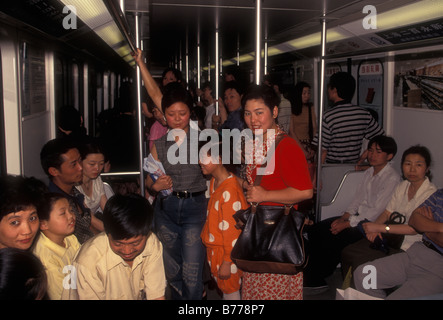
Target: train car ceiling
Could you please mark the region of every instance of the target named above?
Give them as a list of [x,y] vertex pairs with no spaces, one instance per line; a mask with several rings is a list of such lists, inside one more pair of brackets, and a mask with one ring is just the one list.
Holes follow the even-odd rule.
[[[242,64],[254,61],[255,17],[255,0],[123,0],[90,1],[84,0],[20,0],[0,3],[0,11],[7,15],[65,43],[99,59],[108,59],[113,62],[120,56],[119,63],[134,64],[129,49],[120,32],[110,20],[111,16],[104,3],[113,2],[117,5],[123,4],[123,11],[131,33],[135,30],[135,14],[139,17],[141,45],[147,53],[149,63],[153,71],[183,60],[187,52],[192,57],[196,57],[197,34],[200,38],[202,65],[213,64],[215,20],[219,20],[220,48],[224,66],[237,63],[238,55]],[[327,22],[327,55],[342,55],[381,50],[398,47],[402,45],[414,46],[437,43],[437,39],[443,37],[443,1],[439,0],[315,0],[305,1],[283,0],[262,0],[263,39],[268,43],[268,53],[270,61],[319,57],[320,53],[320,34],[323,15]],[[62,24],[68,13],[63,11],[64,5],[73,5],[77,10],[78,20],[76,29],[66,29]],[[106,44],[98,38],[98,35],[113,49],[104,48]]]

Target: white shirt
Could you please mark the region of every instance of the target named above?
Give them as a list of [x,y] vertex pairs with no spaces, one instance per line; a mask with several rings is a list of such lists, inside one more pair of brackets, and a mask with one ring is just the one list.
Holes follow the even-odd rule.
[[[385,209],[391,213],[396,211],[404,215],[406,219],[405,224],[407,224],[412,213],[417,207],[421,204],[431,195],[437,190],[437,188],[426,176],[426,180],[422,184],[412,199],[408,201],[408,191],[410,184],[409,180],[405,180],[399,184],[395,190],[389,203]],[[407,250],[413,243],[417,241],[421,241],[423,235],[419,234],[414,235],[405,235],[405,238],[401,247],[402,250]]]
[[362,182],[358,187],[352,202],[348,207],[346,211],[351,214],[350,221],[350,226],[355,227],[362,220],[367,219],[370,221],[375,221],[378,216],[384,211],[395,189],[401,180],[400,176],[391,165],[389,162],[382,170],[375,175],[373,167],[368,168],[365,172]]
[[97,178],[93,180],[92,185],[92,193],[91,197],[87,196],[81,185],[75,187],[85,196],[85,203],[86,207],[90,209],[91,213],[95,213],[98,209],[100,206],[100,202],[102,195],[105,195],[104,186],[103,187],[103,182],[100,176],[97,177]]

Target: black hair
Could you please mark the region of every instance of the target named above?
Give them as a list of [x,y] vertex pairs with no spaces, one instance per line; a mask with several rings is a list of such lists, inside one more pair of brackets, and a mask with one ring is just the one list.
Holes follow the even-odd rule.
[[66,138],[57,138],[47,142],[43,147],[40,153],[40,159],[42,168],[49,178],[52,178],[49,172],[49,168],[53,167],[59,170],[64,161],[62,155],[66,153],[72,149],[78,149],[78,144],[74,139]]
[[394,139],[391,137],[383,135],[380,135],[376,136],[371,139],[370,140],[368,144],[368,150],[374,143],[378,145],[380,149],[388,154],[393,154],[393,159],[397,152],[397,145]]
[[280,98],[272,88],[266,85],[251,85],[244,94],[242,98],[242,106],[244,110],[246,104],[248,100],[257,99],[261,99],[264,103],[270,110],[272,115],[274,107],[278,107],[280,103]]
[[38,211],[38,215],[40,220],[43,220],[48,221],[50,218],[50,214],[53,209],[54,205],[58,200],[63,199],[69,200],[64,194],[52,192],[48,192],[43,195],[43,200],[40,205],[37,211]]
[[186,104],[188,107],[190,112],[192,113],[193,107],[193,99],[189,92],[178,82],[170,82],[165,87],[165,91],[163,95],[161,104],[163,113],[165,113],[166,109],[175,103],[180,102]]
[[105,232],[111,235],[114,240],[119,240],[128,239],[142,235],[148,236],[150,234],[151,226],[153,219],[153,208],[147,199],[137,194],[130,194],[124,195],[120,194],[116,194],[109,199],[106,204],[103,213],[103,221]]
[[25,210],[33,206],[37,211],[41,205],[43,194],[48,190],[45,184],[39,180],[33,177],[27,177],[7,175],[0,177],[0,220],[8,214]]
[[227,89],[232,89],[236,90],[239,95],[243,95],[245,91],[244,87],[242,86],[240,82],[236,81],[232,80],[234,81],[229,81],[225,83],[224,84],[223,89],[223,93],[225,93]]
[[431,174],[430,169],[429,169],[432,163],[431,155],[429,150],[427,147],[419,145],[415,145],[410,147],[404,151],[401,160],[401,164],[402,166],[407,156],[411,154],[417,154],[424,158],[426,164],[427,170],[426,175],[430,180],[432,175]]
[[177,80],[178,83],[182,82],[183,79],[182,74],[178,69],[170,67],[169,67],[165,69],[162,74],[162,80],[165,77],[168,72],[172,72]]
[[68,131],[73,131],[77,130],[81,127],[82,123],[81,116],[80,112],[72,106],[68,105],[69,106],[64,106],[59,109],[57,115],[57,119],[56,121],[58,126],[62,129]]
[[[201,150],[204,146],[208,147],[207,155],[212,157],[212,150],[215,148],[217,151],[218,156],[221,163],[229,172],[236,173],[239,166],[240,165],[234,164],[234,151],[232,147],[233,143],[230,138],[230,142],[224,141],[210,142],[203,141],[199,141],[198,149],[199,151],[199,156]],[[224,150],[229,150],[229,156],[228,163],[226,163],[224,155]],[[228,146],[225,144],[229,144]]]
[[333,74],[330,78],[328,86],[332,89],[336,87],[338,96],[343,99],[347,102],[351,102],[355,92],[356,86],[356,82],[354,78],[350,73],[346,72],[338,72]]
[[45,268],[39,259],[29,251],[13,248],[4,248],[0,250],[0,300],[27,300],[48,299],[47,292],[47,278]]
[[105,152],[103,147],[96,138],[89,138],[88,139],[84,139],[80,145],[79,143],[79,149],[78,147],[81,157],[83,161],[89,154],[93,154],[97,153],[99,154],[103,154],[106,159],[106,157]]
[[[285,97],[290,101],[291,105],[291,110],[292,114],[296,115],[300,115],[302,112],[303,107],[302,96],[303,91],[304,87],[311,88],[311,87],[307,82],[301,81],[296,84],[297,85],[290,87],[285,95]],[[309,107],[311,107],[313,103],[309,103]]]

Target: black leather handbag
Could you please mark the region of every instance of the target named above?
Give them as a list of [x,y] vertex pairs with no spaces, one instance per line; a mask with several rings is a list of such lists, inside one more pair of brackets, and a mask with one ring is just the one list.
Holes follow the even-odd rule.
[[246,272],[261,273],[286,274],[296,274],[302,270],[307,262],[305,247],[305,240],[302,233],[306,215],[294,209],[292,205],[280,206],[269,206],[257,204],[259,205],[253,205],[246,209],[237,211],[233,216],[237,223],[236,227],[241,228],[242,231],[234,247],[231,252],[231,258],[238,268]]

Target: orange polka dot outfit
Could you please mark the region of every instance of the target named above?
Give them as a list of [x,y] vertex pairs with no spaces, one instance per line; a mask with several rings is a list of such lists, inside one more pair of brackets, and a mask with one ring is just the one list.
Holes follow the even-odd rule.
[[[235,221],[232,215],[238,210],[247,208],[249,206],[245,198],[241,188],[234,176],[230,176],[225,180],[214,190],[215,179],[213,177],[210,182],[210,197],[208,205],[208,210],[207,219],[201,234],[201,238],[207,249],[207,257],[212,275],[217,282],[218,286],[222,292],[227,294],[235,292],[240,289],[242,273],[232,261],[230,256],[233,247],[242,230],[235,229]],[[218,279],[218,269],[223,261],[231,262],[231,277],[226,280]]]

